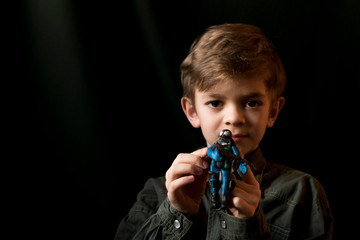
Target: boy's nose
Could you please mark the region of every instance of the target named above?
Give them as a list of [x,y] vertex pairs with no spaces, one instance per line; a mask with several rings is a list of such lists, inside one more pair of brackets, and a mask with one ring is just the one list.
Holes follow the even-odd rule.
[[224,118],[224,121],[226,125],[233,125],[235,126],[242,125],[245,123],[245,119],[244,112],[238,106],[234,105],[233,106],[229,106],[226,110]]

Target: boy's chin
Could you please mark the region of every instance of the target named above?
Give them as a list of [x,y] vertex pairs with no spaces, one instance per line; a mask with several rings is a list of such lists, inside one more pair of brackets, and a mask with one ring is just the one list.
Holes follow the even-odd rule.
[[236,143],[236,145],[237,149],[242,153],[240,154],[246,155],[254,151],[257,147],[258,146],[250,146],[243,143]]

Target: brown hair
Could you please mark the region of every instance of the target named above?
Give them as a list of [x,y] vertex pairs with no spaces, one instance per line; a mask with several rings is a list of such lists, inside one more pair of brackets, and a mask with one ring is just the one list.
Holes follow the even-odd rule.
[[193,99],[196,87],[200,91],[206,91],[222,80],[227,79],[236,79],[241,76],[244,77],[265,76],[266,90],[270,92],[272,97],[280,97],[285,89],[286,79],[282,62],[276,51],[274,46],[269,42],[262,31],[258,28],[254,26],[245,24],[223,24],[209,27],[202,36],[193,42],[188,55],[180,66],[181,76],[181,80],[183,88],[183,96]]

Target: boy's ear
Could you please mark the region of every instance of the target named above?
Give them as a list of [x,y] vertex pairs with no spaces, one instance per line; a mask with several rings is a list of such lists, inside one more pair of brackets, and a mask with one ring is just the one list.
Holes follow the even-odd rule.
[[267,126],[269,128],[273,126],[278,115],[283,106],[285,101],[284,97],[280,97],[274,102],[270,108],[269,116]]
[[194,128],[199,128],[200,126],[200,122],[196,111],[195,106],[193,102],[190,98],[186,97],[183,97],[181,100],[181,105],[184,112],[187,118],[191,124]]

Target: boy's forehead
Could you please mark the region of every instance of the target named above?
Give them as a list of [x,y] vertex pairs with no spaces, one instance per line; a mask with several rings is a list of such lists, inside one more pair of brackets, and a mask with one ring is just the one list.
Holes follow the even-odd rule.
[[243,78],[229,79],[225,79],[221,81],[219,81],[208,89],[201,91],[198,88],[197,91],[202,93],[214,95],[215,94],[227,94],[232,93],[247,94],[250,92],[266,95],[267,92],[264,78],[254,77],[252,78]]

